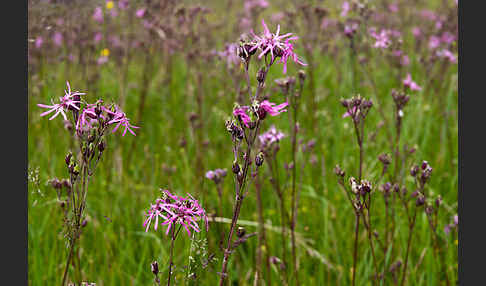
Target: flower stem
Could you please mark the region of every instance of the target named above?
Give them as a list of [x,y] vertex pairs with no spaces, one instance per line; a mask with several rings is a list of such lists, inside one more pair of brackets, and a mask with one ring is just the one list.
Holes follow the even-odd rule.
[[359,225],[359,219],[360,217],[358,212],[356,210],[355,216],[356,215],[355,235],[354,245],[353,264],[352,281],[352,285],[355,286],[356,265],[357,261],[358,243]]
[[170,254],[169,263],[168,281],[167,286],[170,286],[171,277],[172,275],[173,257],[173,251],[175,240],[180,230],[182,225],[179,225],[179,227],[176,234],[175,229],[175,227],[172,227],[171,238]]
[[409,226],[409,234],[408,238],[407,249],[405,258],[405,262],[403,272],[401,281],[400,285],[404,285],[406,274],[408,264],[408,260],[411,244],[412,239],[413,231],[415,224],[417,212],[417,207],[415,207],[414,212],[414,214]]

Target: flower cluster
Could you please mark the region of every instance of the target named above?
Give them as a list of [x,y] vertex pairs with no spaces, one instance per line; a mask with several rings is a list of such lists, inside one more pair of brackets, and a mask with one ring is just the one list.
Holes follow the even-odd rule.
[[58,114],[62,115],[65,121],[68,121],[66,114],[69,110],[73,112],[76,130],[79,134],[88,131],[97,124],[103,124],[105,127],[116,123],[116,125],[112,132],[115,132],[121,125],[125,128],[122,135],[123,137],[127,131],[136,136],[132,128],[137,129],[138,127],[130,124],[126,115],[118,106],[114,105],[107,107],[103,105],[103,101],[99,100],[94,104],[82,103],[86,106],[81,110],[81,104],[82,104],[80,96],[86,94],[76,91],[72,91],[69,82],[67,82],[67,90],[65,90],[65,95],[59,99],[59,103],[50,105],[40,104],[36,104],[42,108],[47,108],[48,110],[40,114],[41,117],[54,112],[56,113],[48,119],[50,120],[54,119]]
[[342,99],[341,102],[342,104],[347,110],[343,115],[342,117],[345,118],[349,116],[354,120],[352,121],[358,122],[362,119],[364,119],[368,113],[369,109],[371,108],[373,104],[371,100],[367,100],[362,98],[359,96],[348,99]]
[[199,204],[189,193],[187,198],[171,194],[168,190],[163,190],[163,194],[162,198],[157,199],[155,203],[151,205],[150,209],[146,212],[146,219],[143,225],[145,228],[146,233],[154,219],[154,230],[157,230],[159,223],[159,218],[163,221],[159,224],[167,226],[166,234],[168,234],[170,230],[175,224],[179,224],[185,228],[189,236],[191,235],[191,229],[197,232],[201,232],[197,222],[201,219],[205,221],[206,231],[208,228],[208,219],[205,211]]

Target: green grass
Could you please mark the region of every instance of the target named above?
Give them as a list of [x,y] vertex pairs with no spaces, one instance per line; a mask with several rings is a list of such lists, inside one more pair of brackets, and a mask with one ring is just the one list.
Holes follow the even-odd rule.
[[[89,188],[87,212],[89,221],[80,239],[80,256],[83,279],[102,285],[149,285],[154,280],[149,265],[154,260],[159,261],[163,282],[166,278],[169,240],[162,232],[143,232],[144,211],[159,194],[159,188],[166,188],[180,195],[190,193],[201,199],[203,206],[211,213],[217,206],[217,192],[212,182],[205,180],[203,188],[199,187],[195,162],[195,141],[190,128],[188,113],[196,108],[192,93],[193,83],[186,81],[187,66],[181,58],[175,57],[171,86],[161,84],[164,74],[159,72],[150,87],[142,120],[136,123],[141,77],[140,60],[136,59],[129,67],[128,94],[125,110],[135,125],[141,126],[136,136],[108,135],[108,147]],[[354,216],[332,170],[337,163],[349,174],[356,175],[358,151],[350,119],[341,119],[344,110],[338,99],[352,96],[351,71],[347,56],[343,54],[338,58],[316,53],[317,115],[310,116],[310,96],[308,88],[304,90],[299,120],[301,128],[298,138],[318,140],[314,152],[318,159],[316,166],[309,163],[297,174],[302,181],[297,232],[310,241],[309,246],[320,254],[332,267],[328,267],[318,258],[310,255],[299,245],[300,276],[305,285],[350,285],[352,260]],[[48,102],[62,93],[66,79],[77,90],[84,91],[86,86],[77,70],[67,79],[64,66],[45,65],[42,89],[34,88],[39,82],[29,82],[29,101],[28,156],[30,171],[38,168],[40,177],[39,194],[34,183],[29,183],[28,236],[28,274],[30,285],[54,285],[60,283],[67,252],[62,235],[62,216],[55,192],[47,183],[51,177],[67,177],[64,160],[71,143],[60,119],[50,121],[39,117],[41,110],[35,104]],[[423,85],[423,90],[413,95],[406,109],[401,143],[418,147],[412,162],[428,161],[434,169],[429,187],[430,191],[443,197],[444,205],[440,212],[439,234],[447,241],[446,262],[452,282],[457,279],[457,235],[446,236],[442,230],[456,212],[458,180],[457,65],[448,68],[442,82],[433,81],[429,86],[424,84],[428,76],[412,54],[410,70],[414,80]],[[232,169],[231,141],[223,123],[230,113],[235,96],[230,84],[224,84],[223,70],[220,66],[204,74],[204,138],[210,141],[204,151],[204,171],[217,168]],[[409,285],[438,285],[439,266],[433,252],[430,233],[425,214],[419,212],[412,251],[409,260]],[[380,103],[390,123],[393,115],[391,89],[400,87],[393,70],[376,54],[370,61],[371,77],[377,81],[378,95],[374,92],[362,73],[359,94]],[[377,158],[380,153],[390,153],[386,132],[376,127],[382,119],[374,106],[366,122],[366,134],[379,130],[375,140],[366,140],[365,149],[364,177],[374,181],[381,170]],[[252,237],[231,256],[228,279],[239,285],[253,285],[257,237]],[[120,84],[116,67],[110,64],[103,67],[97,94],[87,92],[89,102],[101,97],[107,102],[118,99]],[[216,253],[216,260],[198,279],[201,285],[216,285],[223,255],[214,244],[218,236],[216,223],[211,223],[208,236],[210,253]],[[373,271],[367,238],[364,231],[360,235],[360,247],[357,274],[357,285],[372,285],[368,278]],[[279,227],[279,214],[277,197],[266,179],[262,190],[265,221]],[[404,211],[399,207],[397,219],[398,232],[395,240],[398,256],[403,259],[408,232]],[[178,269],[187,264],[191,240],[182,234],[176,242],[175,263]],[[258,221],[253,184],[243,204],[240,220]],[[224,181],[224,213],[226,218],[231,218],[234,195],[231,172]],[[384,205],[382,195],[376,192],[373,220],[381,234],[384,218]],[[287,115],[265,119],[263,131],[273,124],[288,134],[289,127]],[[280,233],[267,230],[270,254],[280,256]],[[291,160],[289,138],[282,141],[278,156],[280,165]],[[273,79],[281,77],[281,65],[272,66],[267,91],[273,86]],[[164,171],[163,165],[176,167],[176,172],[172,174]],[[183,272],[176,272],[176,282],[183,284]],[[276,92],[271,99],[280,103],[284,98]],[[188,141],[185,149],[178,146],[182,136]],[[296,68],[290,64],[288,74],[295,74]],[[299,154],[299,165],[309,158]],[[257,231],[256,226],[246,226],[248,232]],[[163,63],[156,57],[157,66],[163,69]],[[443,110],[451,112],[449,117],[444,117]],[[290,199],[290,191],[286,182],[286,192]],[[422,265],[416,265],[423,253]],[[280,178],[286,177],[282,166]],[[278,279],[274,271],[273,282]],[[132,156],[130,164],[125,163]]]

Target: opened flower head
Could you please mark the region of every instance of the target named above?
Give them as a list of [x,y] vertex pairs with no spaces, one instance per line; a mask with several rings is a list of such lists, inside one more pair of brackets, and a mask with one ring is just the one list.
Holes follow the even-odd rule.
[[118,123],[112,131],[114,133],[120,126],[121,125],[125,127],[125,128],[122,135],[123,136],[126,134],[127,130],[136,137],[136,135],[134,132],[131,128],[136,128],[134,129],[140,128],[129,123],[129,120],[124,112],[120,110],[118,106],[116,106],[114,111],[107,109],[106,108],[107,113],[111,115],[113,118],[107,123],[109,124],[113,124]]
[[261,149],[264,150],[271,146],[274,143],[278,142],[283,138],[285,137],[285,134],[277,130],[275,126],[273,125],[272,125],[269,130],[262,134],[258,136],[260,143]]
[[413,81],[410,73],[408,73],[406,78],[403,80],[403,84],[405,88],[408,88],[413,91],[418,91],[422,90],[422,89],[418,84]]
[[166,234],[168,234],[171,229],[174,225],[179,224],[186,230],[189,236],[191,235],[191,231],[200,232],[200,228],[198,224],[199,219],[205,221],[206,230],[208,230],[208,219],[205,210],[200,206],[198,201],[196,200],[189,194],[187,198],[171,194],[168,190],[163,190],[163,197],[156,200],[155,204],[152,204],[150,208],[147,212],[145,221],[143,225],[147,233],[153,220],[154,222],[154,230],[157,230],[159,223],[159,218],[162,220],[159,224],[167,226]]
[[[284,108],[288,106],[288,102],[280,103],[282,104],[277,105],[274,103],[267,101],[269,100],[265,100],[260,103],[260,107],[259,112],[260,119],[262,119],[265,117],[266,113],[270,114],[272,116],[276,116],[283,112],[284,112],[288,111]],[[266,112],[261,112],[264,111]]]
[[247,113],[249,109],[249,107],[247,106],[240,106],[242,107],[238,107],[233,110],[233,114],[237,119],[242,121],[244,125],[248,128],[249,127],[248,123],[251,122],[251,118],[250,117]]
[[[292,37],[292,33],[287,33],[280,36],[280,25],[277,26],[277,30],[275,34],[271,33],[268,27],[262,18],[263,34],[261,35],[256,35],[252,30],[253,41],[252,46],[249,51],[250,53],[257,49],[261,51],[257,58],[261,58],[265,55],[269,53],[271,54],[271,61],[273,62],[276,57],[283,56],[285,55],[285,58],[281,62],[286,64],[287,60],[289,57],[293,58],[295,62],[305,65],[301,60],[297,60],[297,57],[293,51],[293,46],[289,41],[299,39],[296,36]],[[286,70],[286,66],[284,66],[284,70]]]
[[86,93],[82,93],[75,91],[73,92],[68,81],[67,84],[68,90],[65,90],[65,95],[62,97],[60,97],[60,103],[51,105],[37,104],[40,108],[46,108],[50,109],[44,112],[39,116],[44,116],[53,112],[55,114],[48,119],[50,120],[54,119],[59,113],[63,116],[64,120],[68,120],[65,112],[70,109],[73,110],[79,110],[79,103],[80,105],[79,95],[83,95]]
[[291,58],[294,62],[304,66],[308,65],[293,51],[293,46],[289,41],[294,39],[298,39],[298,37],[292,37],[287,39],[286,39],[284,48],[283,53],[281,57],[280,62],[284,64],[283,71],[284,75],[286,73],[287,69],[287,62],[288,58]]
[[382,29],[380,32],[381,33],[377,33],[373,28],[370,32],[370,34],[376,41],[372,47],[384,49],[389,47],[391,44],[390,35],[390,31]]

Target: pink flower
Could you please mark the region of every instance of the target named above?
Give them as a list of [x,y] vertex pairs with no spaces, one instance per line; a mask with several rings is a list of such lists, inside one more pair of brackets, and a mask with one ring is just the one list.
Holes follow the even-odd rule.
[[94,40],[95,44],[100,42],[103,38],[103,37],[102,33],[98,32],[97,32],[94,37]]
[[223,51],[217,52],[217,55],[222,59],[226,60],[227,67],[229,68],[238,65],[241,61],[237,54],[237,51],[238,45],[234,43],[230,43],[225,45],[225,49]]
[[125,128],[122,135],[123,136],[126,134],[127,130],[136,137],[136,135],[134,132],[131,128],[136,128],[134,129],[140,128],[129,123],[129,119],[126,117],[125,113],[120,110],[118,106],[116,106],[115,112],[114,112],[110,110],[106,109],[107,113],[113,116],[113,119],[108,122],[108,124],[113,124],[118,123],[112,131],[112,133],[116,132],[116,131],[120,126],[121,125],[125,127]]
[[342,5],[341,10],[340,16],[342,17],[346,17],[348,13],[350,10],[350,6],[349,2],[345,1],[344,1]]
[[76,91],[72,93],[69,82],[67,82],[68,89],[63,97],[60,97],[60,103],[51,105],[37,104],[40,108],[48,108],[49,110],[44,112],[40,114],[41,117],[51,113],[55,111],[55,114],[48,119],[50,120],[54,119],[60,113],[66,121],[67,117],[65,113],[68,109],[75,110],[79,110],[80,101],[73,98],[75,96],[83,95],[86,93],[81,93]]
[[201,232],[197,222],[200,220],[205,220],[206,230],[208,230],[208,219],[205,210],[200,206],[198,201],[196,200],[189,194],[187,198],[177,196],[172,194],[167,190],[163,190],[165,198],[160,198],[156,200],[155,204],[152,204],[146,214],[146,218],[143,225],[145,228],[146,233],[154,219],[154,229],[157,230],[159,223],[159,218],[164,221],[159,224],[167,226],[166,235],[170,232],[170,230],[175,224],[179,224],[186,229],[189,236],[191,235],[191,229],[197,232]]
[[251,14],[254,8],[263,9],[267,8],[269,5],[269,3],[265,0],[246,0],[244,4],[244,8],[247,13]]
[[102,23],[104,19],[103,15],[103,11],[102,8],[98,6],[99,7],[96,7],[94,11],[93,16],[92,16],[95,21],[99,23]]
[[[251,52],[256,49],[262,50],[258,57],[259,59],[263,56],[270,52],[272,61],[276,58],[274,53],[278,50],[282,51],[286,48],[286,44],[282,42],[284,38],[290,37],[293,33],[288,33],[283,35],[279,35],[280,25],[277,26],[277,30],[275,34],[272,34],[269,30],[263,19],[262,18],[262,23],[264,30],[263,35],[257,36],[252,30],[251,32],[254,38],[255,42],[254,46],[248,51]],[[290,39],[296,39],[295,37]]]
[[88,106],[84,108],[80,115],[76,124],[76,129],[77,131],[81,131],[83,129],[88,129],[92,127],[92,120],[96,121],[97,116],[95,111],[96,105],[97,104],[88,104]]
[[63,36],[61,32],[57,31],[56,31],[53,36],[53,41],[56,46],[61,46],[63,41]]
[[403,55],[400,61],[400,64],[403,66],[407,66],[411,63],[410,62],[408,55]]
[[233,115],[238,119],[242,121],[244,125],[248,128],[249,127],[248,123],[252,120],[251,119],[248,115],[247,112],[249,109],[249,107],[247,106],[240,106],[242,107],[235,108],[233,111]]
[[227,173],[226,169],[215,169],[214,171],[212,170],[206,172],[205,177],[213,181],[217,184],[219,184],[223,178],[227,175]]
[[285,44],[285,46],[283,51],[283,55],[281,56],[280,63],[284,63],[283,72],[285,74],[287,70],[287,62],[289,57],[296,63],[297,63],[304,66],[308,65],[301,59],[300,59],[298,55],[293,52],[293,45],[288,41],[294,39],[298,39],[298,37],[293,37],[286,39]]
[[147,8],[141,8],[140,10],[139,8],[136,12],[136,17],[138,18],[142,18],[144,16],[146,9]]
[[455,40],[456,37],[452,34],[449,32],[445,31],[442,35],[441,37],[441,41],[444,43],[448,44],[448,45],[452,44]]
[[414,27],[412,30],[412,35],[413,33],[414,37],[419,37],[421,34],[421,29],[418,27]]
[[285,137],[285,134],[277,130],[273,124],[268,131],[258,136],[260,143],[261,149],[266,149],[274,143],[278,142],[283,138]]
[[346,24],[344,28],[344,32],[347,37],[352,37],[356,32],[358,28],[358,24],[355,22],[351,22],[353,23]]
[[370,34],[376,41],[372,47],[384,49],[390,46],[391,42],[391,41],[389,38],[389,31],[387,30],[382,29],[378,35],[374,29],[370,31]]
[[394,13],[398,12],[399,8],[398,9],[398,4],[396,3],[390,3],[388,6],[389,11],[393,13]]
[[37,48],[41,48],[41,47],[43,43],[43,38],[40,36],[38,36],[35,40],[35,47]]
[[403,80],[403,84],[405,88],[408,88],[413,91],[419,91],[423,89],[416,83],[412,80],[411,75],[412,74],[408,73],[406,78]]
[[129,5],[129,1],[127,0],[120,0],[118,3],[118,7],[122,10],[123,10],[127,9]]
[[436,36],[431,36],[429,39],[429,49],[435,49],[439,47],[440,43],[440,38]]
[[284,109],[284,108],[288,106],[288,102],[285,102],[281,104],[275,106],[275,103],[270,102],[267,100],[265,100],[260,103],[260,108],[259,113],[261,113],[260,110],[262,109],[268,113],[272,116],[276,116],[283,112],[285,112],[288,110]]
[[100,65],[102,65],[108,62],[108,57],[106,56],[100,56],[97,60],[97,64]]
[[353,115],[356,114],[357,110],[358,110],[358,106],[354,106],[351,110],[351,112],[348,112],[348,111],[343,114],[342,118],[345,118]]
[[457,63],[457,58],[451,51],[446,49],[443,49],[439,51],[438,50],[436,54],[438,57],[445,58],[451,62],[452,63]]

